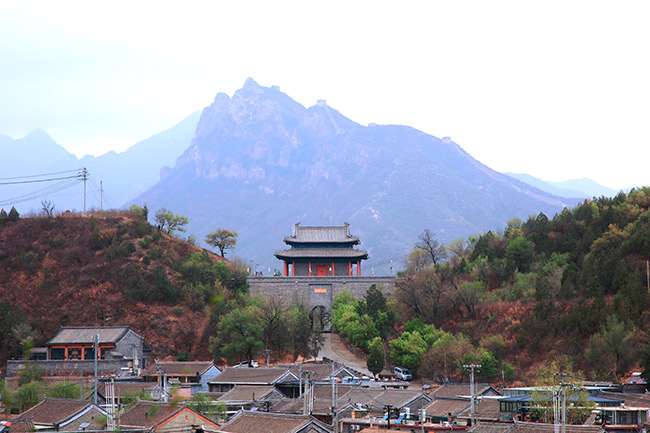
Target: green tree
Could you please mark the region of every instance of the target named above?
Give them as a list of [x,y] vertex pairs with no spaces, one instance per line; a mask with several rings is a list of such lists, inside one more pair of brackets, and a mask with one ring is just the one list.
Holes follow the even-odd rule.
[[5,413],[9,413],[11,407],[13,403],[13,396],[6,384],[6,380],[2,379],[0,382],[0,403]]
[[21,308],[12,303],[9,299],[5,298],[0,303],[0,353],[5,355],[8,358],[19,358],[22,354],[23,347],[13,331],[18,326],[22,324],[27,324],[27,319],[26,315]]
[[514,270],[518,270],[523,273],[529,272],[531,263],[532,263],[534,254],[534,245],[524,237],[516,237],[510,239],[505,251],[508,264],[512,273]]
[[20,387],[15,393],[14,406],[20,414],[21,413],[42,401],[44,397],[45,388],[40,382],[30,382]]
[[139,219],[143,221],[147,221],[148,217],[148,214],[149,210],[146,204],[145,203],[143,207],[141,207],[136,204],[132,204],[129,208],[129,212],[130,211]]
[[311,354],[311,345],[313,341],[312,336],[314,332],[311,327],[311,322],[305,306],[299,303],[293,306],[287,313],[287,324],[286,333],[290,340],[290,344],[288,349],[293,356],[295,361],[299,357],[306,357]]
[[461,360],[471,353],[475,349],[469,339],[462,335],[455,336],[449,333],[444,333],[433,343],[424,356],[419,371],[423,377],[443,383],[460,379],[460,372]]
[[211,415],[212,409],[213,404],[212,399],[205,394],[200,392],[193,395],[188,402],[187,405],[189,407],[200,414],[209,418],[212,419],[210,415]]
[[373,375],[374,378],[382,371],[385,365],[384,350],[383,342],[380,337],[376,337],[368,344],[370,352],[368,356],[366,364],[368,369]]
[[80,398],[79,384],[72,382],[62,382],[53,386],[49,389],[47,393],[49,397],[53,398],[70,399],[76,399]]
[[624,322],[620,321],[615,315],[610,315],[601,329],[598,333],[591,336],[589,343],[585,351],[585,357],[592,367],[592,369],[597,376],[603,378],[615,378],[624,373],[629,369],[636,358],[633,344],[631,342],[634,332],[630,332],[627,328]]
[[229,249],[234,249],[236,244],[238,233],[227,229],[220,228],[215,231],[208,234],[205,238],[205,242],[209,245],[218,249],[222,258],[225,256],[225,251]]
[[188,225],[188,218],[184,216],[174,214],[173,212],[165,208],[161,208],[156,212],[154,220],[162,230],[166,231],[167,234],[171,235],[176,231],[185,232],[186,230],[183,226]]
[[19,375],[18,384],[21,386],[28,384],[32,382],[39,382],[42,380],[43,372],[41,368],[36,364],[32,362],[27,362],[24,369],[21,370]]
[[12,207],[7,217],[7,221],[11,222],[15,222],[19,220],[20,219],[20,215],[16,209],[14,208],[16,207]]
[[219,322],[217,332],[217,337],[210,337],[211,351],[216,360],[224,356],[230,362],[245,360],[251,360],[261,352],[264,347],[263,336],[263,327],[260,320],[261,313],[259,309],[256,305],[251,305],[241,308],[236,308],[223,316]]
[[389,342],[389,345],[391,349],[390,356],[394,364],[408,368],[413,372],[415,372],[421,364],[423,355],[428,351],[429,345],[418,331],[411,332],[405,331],[400,337]]

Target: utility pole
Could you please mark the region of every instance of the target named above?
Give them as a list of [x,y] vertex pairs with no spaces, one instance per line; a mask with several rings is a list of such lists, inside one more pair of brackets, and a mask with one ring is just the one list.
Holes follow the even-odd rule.
[[100,212],[103,212],[103,181],[100,180]]
[[569,375],[565,373],[560,374],[561,378],[562,400],[562,408],[561,429],[561,433],[566,433],[566,388],[568,384],[565,382],[565,378]]
[[84,167],[83,167],[81,172],[81,176],[83,181],[84,187],[84,195],[83,214],[85,217],[86,213],[86,185],[88,172],[86,168]]
[[94,404],[97,405],[98,399],[98,345],[99,335],[95,333],[94,340]]
[[271,350],[267,349],[264,349],[262,353],[266,356],[266,367],[269,368],[270,360],[270,356]]
[[470,381],[471,403],[471,423],[472,427],[475,426],[476,422],[475,398],[474,379],[475,369],[479,369],[483,366],[479,364],[470,364],[468,365],[463,365],[463,369],[464,368],[470,371]]
[[391,411],[392,407],[391,405],[388,405],[384,406],[384,408],[387,412],[387,429],[390,430],[390,425]]
[[332,419],[333,433],[338,433],[337,407],[336,388],[336,381],[334,377],[335,367],[335,363],[333,362],[331,363],[332,371],[331,377],[332,387]]

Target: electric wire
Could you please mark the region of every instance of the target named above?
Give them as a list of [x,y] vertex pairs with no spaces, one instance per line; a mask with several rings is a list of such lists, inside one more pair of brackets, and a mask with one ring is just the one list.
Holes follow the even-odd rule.
[[75,178],[56,183],[56,184],[45,187],[10,199],[0,200],[0,206],[6,206],[12,204],[20,203],[41,197],[48,196],[54,193],[71,187],[77,184],[81,180],[75,177]]
[[24,179],[29,178],[40,177],[56,175],[74,172],[79,172],[79,168],[74,170],[68,170],[64,171],[56,172],[41,174],[34,175],[20,176],[1,178],[0,179],[1,180],[5,180]]
[[0,182],[0,185],[8,185],[25,184],[38,183],[54,181],[56,180],[75,179],[79,178],[79,174],[74,176],[70,176],[54,178],[43,179],[33,180],[20,181],[4,182]]

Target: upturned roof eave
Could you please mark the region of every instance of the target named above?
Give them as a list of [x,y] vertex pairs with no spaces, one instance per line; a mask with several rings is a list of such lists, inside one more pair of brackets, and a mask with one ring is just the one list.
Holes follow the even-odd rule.
[[[292,254],[296,250],[286,250],[282,251],[278,251],[273,255],[277,258],[281,260],[309,259],[314,260],[346,259],[359,259],[364,260],[368,259],[368,253],[365,251],[360,251],[354,250],[359,254],[346,254],[312,255],[306,254],[302,255]],[[301,251],[301,253],[307,253],[302,251]]]
[[329,240],[325,241],[321,240],[300,240],[295,237],[291,236],[289,237],[285,237],[284,240],[285,243],[290,245],[295,244],[347,244],[356,245],[360,243],[359,237],[355,236],[351,236],[344,240]]

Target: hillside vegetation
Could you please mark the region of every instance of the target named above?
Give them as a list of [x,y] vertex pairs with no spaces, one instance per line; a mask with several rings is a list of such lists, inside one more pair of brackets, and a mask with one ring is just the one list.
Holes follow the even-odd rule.
[[[572,373],[576,378],[613,380],[621,378],[635,368],[648,367],[650,322],[646,268],[650,253],[650,188],[643,188],[609,198],[586,200],[572,210],[566,209],[551,218],[541,213],[526,220],[511,219],[502,233],[489,232],[441,246],[429,232],[423,233],[406,261],[407,268],[388,303],[387,315],[372,314],[363,303],[343,296],[336,299],[334,315],[335,325],[354,344],[366,349],[375,337],[384,337],[391,362],[412,368],[425,378],[442,381],[466,378],[462,364],[482,363],[481,376],[498,382],[502,377],[531,383],[560,371]],[[386,317],[397,315],[390,333],[386,332]]]
[[145,344],[153,350],[154,356],[198,357],[209,358],[208,339],[214,332],[214,320],[210,322],[210,306],[247,291],[246,270],[188,242],[172,237],[146,222],[147,210],[135,207],[136,212],[101,213],[85,217],[68,213],[55,217],[9,218],[0,218],[0,300],[0,361],[3,365],[6,359],[20,357],[29,345],[43,343],[53,336],[60,326],[87,325],[129,325],[145,337]]

